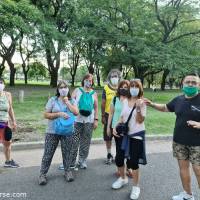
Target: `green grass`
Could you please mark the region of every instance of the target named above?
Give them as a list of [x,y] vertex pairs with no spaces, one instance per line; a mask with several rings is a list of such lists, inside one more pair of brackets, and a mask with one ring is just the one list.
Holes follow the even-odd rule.
[[[41,135],[45,133],[46,124],[46,120],[44,120],[43,115],[45,105],[49,96],[55,95],[55,89],[53,89],[48,86],[25,86],[19,85],[14,88],[8,88],[8,90],[12,92],[13,96],[13,104],[16,117],[19,127],[19,131],[24,132],[34,132]],[[172,134],[175,120],[175,115],[172,113],[164,113],[156,111],[151,108],[147,108],[147,116],[145,122],[146,129],[148,135]],[[145,89],[145,97],[150,99],[158,103],[166,103],[179,94],[181,92],[177,90],[170,91],[158,92],[152,92]],[[93,137],[95,138],[102,137],[103,127],[101,123],[101,91],[99,91],[99,124],[98,128],[94,132]],[[24,103],[18,103],[18,93],[20,89],[24,89],[25,95]]]

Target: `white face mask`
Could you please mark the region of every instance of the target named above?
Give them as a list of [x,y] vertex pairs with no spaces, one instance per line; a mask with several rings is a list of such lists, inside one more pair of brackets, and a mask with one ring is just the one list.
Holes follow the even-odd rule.
[[111,79],[111,84],[115,86],[118,85],[119,79],[118,77],[114,77],[112,78]]
[[90,81],[88,80],[84,80],[84,87],[89,88],[91,88],[92,85]]
[[130,93],[132,97],[134,97],[138,96],[139,92],[139,88],[131,87],[130,89]]
[[60,96],[65,97],[68,95],[69,89],[70,88],[61,88],[63,89],[59,89]]
[[4,90],[5,86],[3,83],[0,83],[0,92],[2,92]]

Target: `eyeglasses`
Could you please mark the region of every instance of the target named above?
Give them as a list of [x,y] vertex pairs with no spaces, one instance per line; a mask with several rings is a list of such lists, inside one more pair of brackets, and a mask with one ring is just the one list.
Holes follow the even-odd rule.
[[111,75],[111,78],[118,78],[118,75]]
[[188,85],[192,84],[190,85],[195,85],[199,84],[195,81],[185,81],[184,84]]

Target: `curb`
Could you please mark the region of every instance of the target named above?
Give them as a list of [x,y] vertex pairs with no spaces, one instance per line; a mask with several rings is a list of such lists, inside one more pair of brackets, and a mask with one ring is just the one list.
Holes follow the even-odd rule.
[[[13,143],[12,146],[12,150],[29,150],[33,149],[44,148],[44,141],[37,141],[35,142],[25,142]],[[174,136],[169,135],[165,136],[167,135],[150,135],[152,136],[147,136],[146,139],[148,141],[171,141],[173,137]],[[102,138],[94,138],[93,140],[92,138],[91,144],[104,144],[104,142]],[[3,149],[3,147],[1,143],[0,145],[0,151],[4,150]]]

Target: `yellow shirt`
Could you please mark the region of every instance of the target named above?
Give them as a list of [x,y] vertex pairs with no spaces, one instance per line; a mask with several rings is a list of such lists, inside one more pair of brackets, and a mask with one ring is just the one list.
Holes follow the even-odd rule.
[[105,112],[108,113],[110,112],[110,105],[113,98],[116,94],[116,91],[112,89],[111,89],[107,84],[104,88],[106,95],[106,99]]

